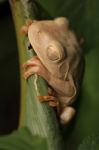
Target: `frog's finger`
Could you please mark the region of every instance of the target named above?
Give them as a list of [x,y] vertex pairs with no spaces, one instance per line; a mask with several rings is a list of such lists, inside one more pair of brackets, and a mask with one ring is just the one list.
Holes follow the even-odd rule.
[[29,68],[24,74],[24,78],[27,79],[32,75],[36,73],[38,73],[39,67],[37,66],[36,66]]
[[24,69],[27,69],[28,67],[35,66],[40,66],[41,64],[41,62],[37,59],[34,58],[33,60],[33,58],[29,60],[22,65],[23,70]]
[[27,21],[26,19],[26,24],[21,27],[21,33],[27,35],[28,34],[28,30],[29,26],[33,23],[33,20],[29,19]]
[[21,34],[26,35],[28,34],[28,26],[24,25],[21,27],[20,33],[21,31]]
[[26,25],[29,27],[33,22],[33,20],[29,19],[26,20]]
[[48,71],[40,61],[41,60],[35,59],[31,59],[33,60],[28,60],[27,62],[23,64],[22,68],[25,70],[24,77],[26,79],[32,74],[36,73],[41,76],[47,80],[49,80],[49,72]]

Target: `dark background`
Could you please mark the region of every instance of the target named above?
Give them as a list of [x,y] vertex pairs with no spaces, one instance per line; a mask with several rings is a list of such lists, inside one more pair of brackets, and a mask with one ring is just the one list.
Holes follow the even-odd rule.
[[2,2],[4,3],[0,3],[0,133],[2,134],[6,134],[11,132],[12,130],[17,128],[18,124],[19,105],[20,90],[19,71],[18,53],[17,48],[16,40],[15,35],[14,26],[10,9],[8,2]]

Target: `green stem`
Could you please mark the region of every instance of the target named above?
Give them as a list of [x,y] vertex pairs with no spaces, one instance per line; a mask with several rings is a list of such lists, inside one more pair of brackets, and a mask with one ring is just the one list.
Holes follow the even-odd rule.
[[[63,142],[61,132],[59,128],[59,124],[57,120],[56,115],[53,109],[46,103],[40,103],[37,97],[37,91],[35,85],[36,80],[36,76],[33,76],[28,79],[27,83],[26,84],[22,77],[22,71],[20,68],[21,80],[21,101],[20,116],[19,127],[23,126],[27,126],[30,130],[33,135],[39,135],[42,137],[46,138],[48,144],[49,150],[64,150],[63,146]],[[29,59],[34,55],[34,52],[32,51],[28,51],[27,48],[28,43],[28,39],[27,37],[20,34],[20,30],[23,24],[24,26],[26,19],[32,18],[31,19],[37,18],[39,11],[35,2],[36,1],[30,0],[20,0],[16,1],[12,0],[14,1],[10,1],[10,3],[14,20],[17,38],[19,51],[20,64],[22,64],[25,60],[26,62],[26,58]],[[39,76],[37,87],[39,91],[40,95],[47,95],[47,85],[45,81],[40,77]]]

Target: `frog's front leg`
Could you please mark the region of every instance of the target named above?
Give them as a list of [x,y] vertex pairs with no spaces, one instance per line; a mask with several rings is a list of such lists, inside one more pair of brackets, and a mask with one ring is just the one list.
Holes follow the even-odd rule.
[[[49,72],[48,71],[41,62],[37,56],[35,56],[29,60],[25,63],[23,65],[24,71],[25,69],[24,78],[27,79],[29,79],[27,78],[34,74],[40,75],[41,76],[47,80],[49,80]],[[39,101],[42,102],[49,102],[49,105],[53,107],[57,107],[59,103],[58,102],[58,101],[55,96],[54,96],[52,92],[50,94],[48,90],[48,94],[50,95],[44,96],[38,96]]]
[[35,56],[29,60],[25,63],[23,65],[24,70],[25,68],[24,78],[26,79],[32,75],[35,74],[39,75],[48,80],[49,80],[49,72],[48,71],[41,62],[37,56]]

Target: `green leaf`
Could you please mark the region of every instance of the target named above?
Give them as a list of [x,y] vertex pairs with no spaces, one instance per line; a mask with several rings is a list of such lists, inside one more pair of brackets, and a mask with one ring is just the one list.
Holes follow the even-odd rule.
[[[69,18],[71,25],[76,32],[79,37],[83,37],[85,41],[83,46],[83,50],[85,54],[86,64],[86,66],[84,78],[82,89],[77,102],[76,103],[77,110],[77,114],[75,122],[72,122],[70,130],[66,134],[66,146],[67,150],[73,150],[77,149],[79,143],[87,136],[96,131],[99,127],[99,118],[97,114],[99,114],[99,84],[99,68],[98,70],[99,57],[99,15],[98,11],[99,7],[99,0],[82,0],[84,1],[76,0],[41,0],[35,0],[42,9],[39,11],[44,11],[43,15],[44,13],[47,19],[56,17],[60,16],[64,16]],[[32,101],[33,97],[35,97],[33,92],[32,85],[32,79],[29,80],[28,89],[28,93],[27,104],[29,105],[27,111],[27,120],[26,122],[33,132],[33,127],[35,128],[33,123],[32,117],[35,118],[36,123],[37,125],[38,118],[43,118],[41,124],[43,128],[45,123],[43,122],[46,117],[45,118],[43,114],[42,107],[46,110],[49,106],[46,107],[45,105],[33,108],[32,105],[33,105]],[[38,108],[40,108],[40,113],[44,117],[40,117],[38,113],[37,117],[33,116],[33,112]],[[52,128],[52,132],[55,133],[53,126],[49,126]],[[51,111],[50,111],[49,115],[54,116],[50,114],[53,112]],[[46,131],[48,131],[48,127],[47,126]],[[52,141],[55,139],[51,137]],[[29,109],[31,105],[31,109],[29,111]],[[44,131],[44,129],[40,131]],[[41,133],[45,133],[47,132],[43,132]],[[43,17],[40,18],[43,19]],[[33,126],[31,126],[32,123]]]
[[[47,85],[45,81],[40,77],[38,77],[38,80],[36,75],[31,76],[28,80],[26,86],[24,83],[25,79],[23,82],[23,74],[21,77],[21,94],[22,98],[21,101],[21,105],[20,122],[21,126],[27,126],[30,130],[33,135],[36,134],[42,137],[45,137],[48,145],[49,150],[59,150],[63,149],[64,145],[63,143],[62,136],[56,115],[54,111],[48,104],[49,103],[40,103],[38,97],[38,92],[40,96],[41,95],[48,95]],[[22,65],[23,62],[24,64],[23,59],[26,55],[27,60],[34,56],[34,54],[33,50],[28,51],[28,46],[29,42],[27,36],[20,35],[20,31],[22,27],[25,23],[26,19],[32,18],[33,20],[36,16],[36,8],[37,6],[34,1],[21,0],[19,1],[10,1],[11,6],[14,18],[17,36],[18,45],[19,49],[20,61]],[[26,87],[27,85],[27,89]]]
[[82,145],[81,143],[78,149],[79,150],[99,150],[99,130],[98,132],[94,134],[91,136],[89,136],[83,140]]
[[24,127],[19,130],[7,136],[0,137],[0,150],[40,150],[38,149],[43,150],[47,150],[47,145],[46,140],[42,137],[36,136],[38,135],[33,136],[29,130],[28,128]]

